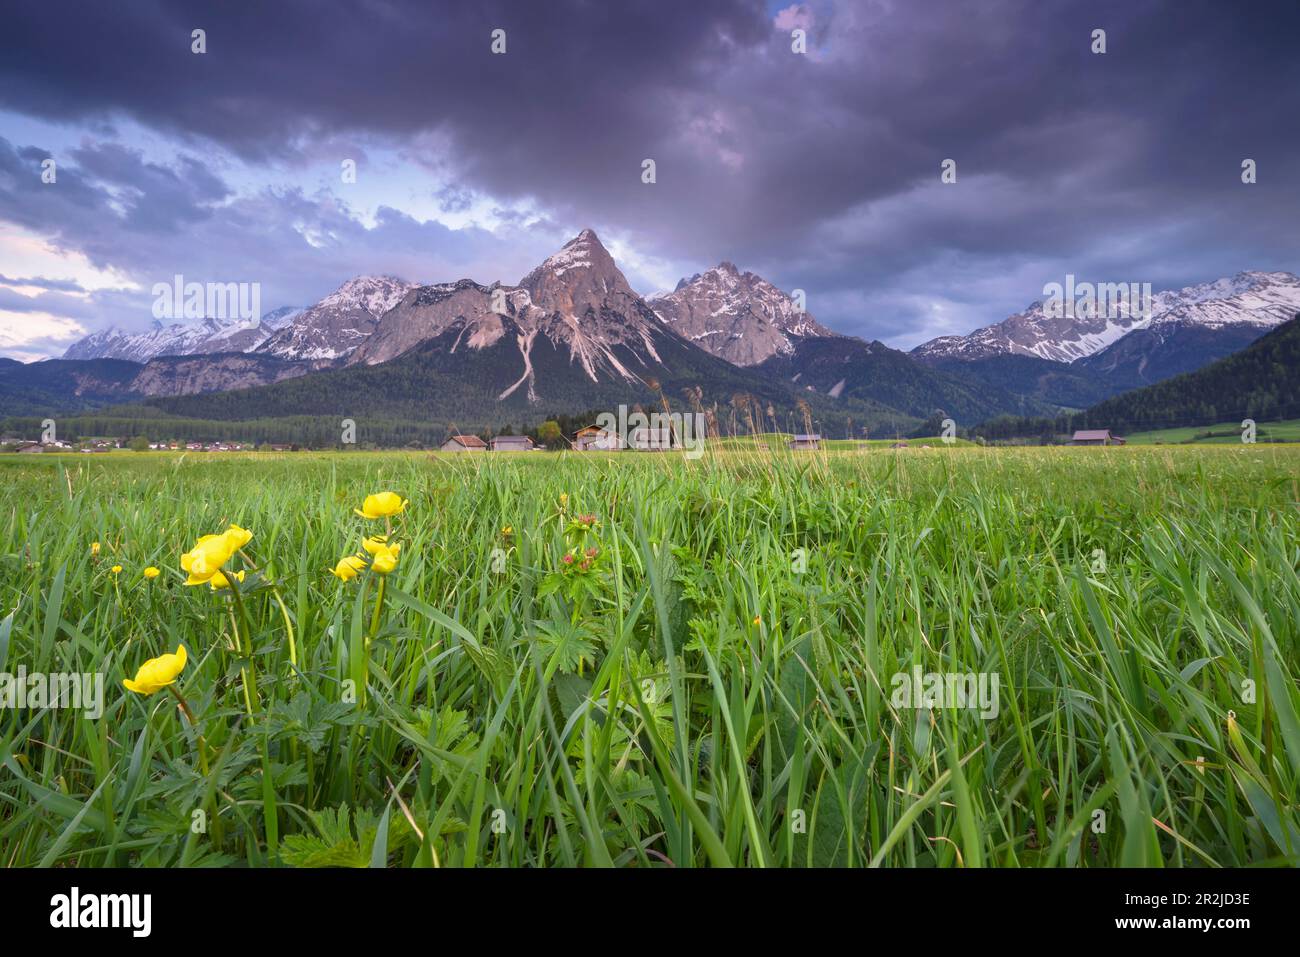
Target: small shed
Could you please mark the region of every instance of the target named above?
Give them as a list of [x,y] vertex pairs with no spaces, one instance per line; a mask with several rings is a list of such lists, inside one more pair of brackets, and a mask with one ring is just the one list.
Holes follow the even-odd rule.
[[453,452],[463,452],[486,451],[488,447],[486,443],[476,435],[453,435],[440,446],[440,451]]
[[821,446],[822,438],[819,434],[797,434],[792,436],[788,443],[789,450],[820,450]]
[[1125,438],[1113,435],[1109,429],[1103,430],[1078,430],[1073,434],[1072,445],[1106,446],[1111,445],[1125,445]]
[[531,451],[535,445],[529,436],[498,436],[491,439],[490,446],[492,452],[522,452]]

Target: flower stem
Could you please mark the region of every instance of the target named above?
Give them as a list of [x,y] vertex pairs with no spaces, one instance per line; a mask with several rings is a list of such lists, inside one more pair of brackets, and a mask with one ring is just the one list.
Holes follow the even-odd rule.
[[226,577],[241,627],[236,630],[236,641],[241,653],[247,660],[247,665],[240,668],[244,680],[246,704],[250,718],[260,709],[260,698],[258,693],[251,636],[249,629],[247,616],[240,592],[240,584],[231,571]]
[[200,764],[204,778],[208,777],[210,772],[207,756],[207,746],[206,741],[190,708],[187,701],[173,685],[167,685],[168,689],[176,699],[189,724],[194,730],[197,739]]
[[[289,613],[279,589],[275,582],[270,581],[272,592],[281,610],[287,632],[290,661],[296,671],[297,663],[295,633]],[[241,549],[239,553],[249,567],[255,572],[260,573],[260,569],[254,561]]]
[[386,576],[380,576],[378,591],[373,611],[368,642],[374,640],[377,636],[380,626],[386,587]]

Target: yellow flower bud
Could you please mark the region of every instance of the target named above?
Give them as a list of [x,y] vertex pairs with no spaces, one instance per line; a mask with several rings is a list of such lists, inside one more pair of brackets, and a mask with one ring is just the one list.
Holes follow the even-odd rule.
[[372,570],[381,575],[387,575],[397,568],[400,544],[395,544],[391,546],[386,546],[373,553],[371,566]]
[[334,575],[343,581],[349,581],[355,578],[360,570],[365,568],[365,561],[355,555],[348,555],[341,559],[332,571]]
[[[210,580],[210,585],[213,591],[229,588],[230,584],[225,573],[219,571],[214,574]],[[242,570],[236,573],[231,573],[233,578],[242,583],[245,578],[246,572]]]
[[175,654],[166,654],[146,661],[139,669],[134,679],[126,679],[122,683],[129,691],[144,695],[150,695],[174,683],[187,662],[186,650],[183,645],[179,645]]
[[366,496],[362,509],[354,510],[360,516],[369,519],[374,519],[386,517],[398,514],[404,510],[408,502],[395,493],[391,492],[383,492]]

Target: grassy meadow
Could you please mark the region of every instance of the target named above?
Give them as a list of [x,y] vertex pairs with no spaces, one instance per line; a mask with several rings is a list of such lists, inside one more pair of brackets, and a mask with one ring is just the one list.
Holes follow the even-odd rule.
[[[1217,444],[1242,445],[1242,429],[1240,421],[1207,426],[1183,427],[1136,433],[1125,436],[1128,443],[1145,444]],[[1278,442],[1300,442],[1300,418],[1257,423],[1257,443]]]
[[[1300,535],[1300,447],[923,449],[795,453],[718,451],[693,462],[677,454],[432,455],[399,453],[0,455],[0,672],[103,674],[103,717],[39,705],[0,709],[0,863],[4,866],[583,866],[1196,867],[1300,865]],[[896,675],[996,675],[996,711],[898,703]],[[222,566],[229,588],[187,584],[181,555],[234,523],[253,534]],[[145,694],[124,688],[145,662],[181,648],[187,657],[173,685]],[[377,533],[401,547],[385,576],[373,552],[347,582],[330,571]],[[408,501],[398,514],[359,517],[366,496],[386,490]]]

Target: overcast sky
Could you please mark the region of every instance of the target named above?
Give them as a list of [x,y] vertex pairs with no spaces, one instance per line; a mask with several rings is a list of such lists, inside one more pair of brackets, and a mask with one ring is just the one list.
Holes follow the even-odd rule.
[[[1300,3],[1127,0],[1116,2],[869,0],[792,3],[614,0],[495,2],[223,2],[42,2],[7,6],[0,35],[0,354],[26,359],[59,354],[78,336],[101,327],[147,328],[155,281],[260,282],[262,309],[311,304],[356,274],[385,273],[421,281],[515,281],[585,226],[596,229],[636,289],[648,295],[725,259],[807,296],[808,309],[828,327],[903,348],[1005,319],[1071,273],[1084,280],[1179,286],[1253,269],[1300,271]],[[1258,183],[1242,184],[1241,162],[1256,160]],[[940,182],[943,160],[956,160],[957,182]],[[206,31],[206,53],[192,53],[192,30]],[[491,52],[492,30],[505,30],[506,53]],[[641,182],[645,158],[656,162],[657,183]],[[794,29],[806,30],[807,53],[792,51]],[[1092,53],[1094,29],[1105,29],[1106,53]],[[42,183],[43,160],[55,160],[56,182]],[[342,162],[356,162],[356,183],[342,182]]]

